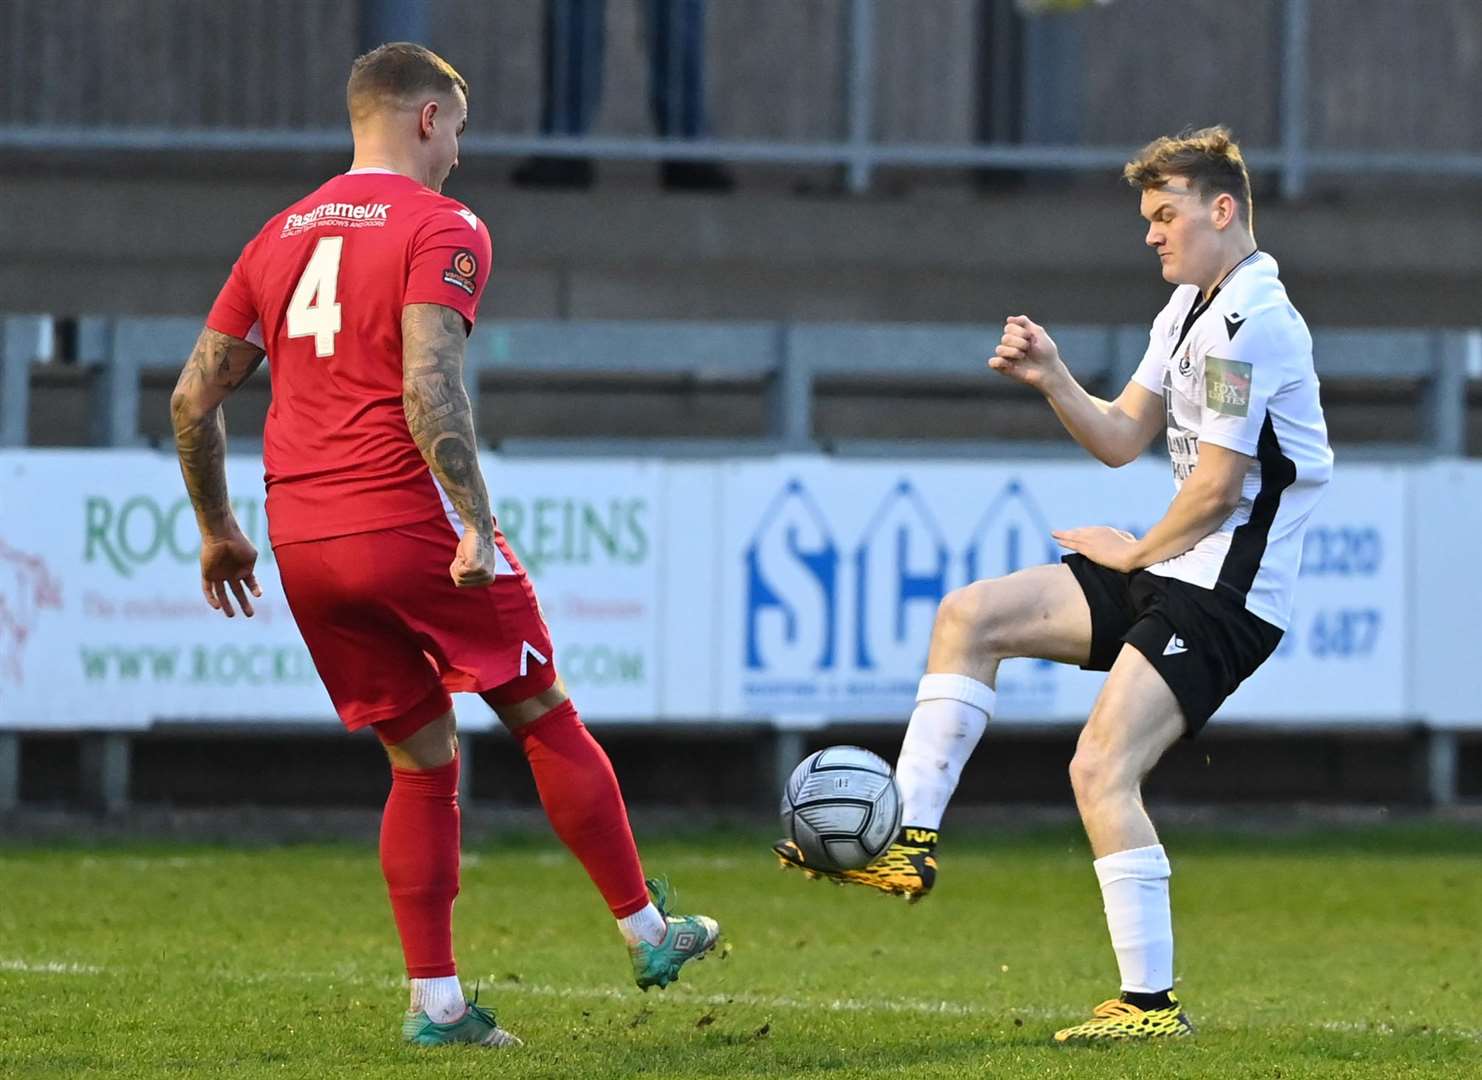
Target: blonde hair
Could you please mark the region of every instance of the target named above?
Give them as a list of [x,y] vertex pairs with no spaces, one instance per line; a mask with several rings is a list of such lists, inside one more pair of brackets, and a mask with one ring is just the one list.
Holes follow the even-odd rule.
[[353,63],[347,86],[347,104],[352,121],[384,105],[406,105],[409,100],[426,93],[450,94],[456,86],[467,97],[468,87],[465,79],[449,63],[427,48],[411,42],[395,42],[382,45],[356,59]]
[[1174,176],[1184,177],[1204,197],[1224,193],[1231,195],[1239,206],[1247,225],[1253,223],[1253,207],[1249,175],[1239,147],[1229,129],[1221,124],[1196,130],[1186,130],[1175,136],[1163,136],[1148,144],[1123,168],[1123,176],[1129,185],[1145,190],[1160,189]]

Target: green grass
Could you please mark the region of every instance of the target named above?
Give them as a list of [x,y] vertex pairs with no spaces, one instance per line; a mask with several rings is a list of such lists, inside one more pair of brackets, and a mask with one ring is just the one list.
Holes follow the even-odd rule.
[[528,1044],[521,1051],[413,1050],[399,1044],[400,960],[373,850],[347,845],[259,849],[133,847],[0,850],[0,1077],[59,1077],[688,1077],[1482,1077],[1482,834],[1428,825],[1313,835],[1170,833],[1180,989],[1200,1033],[1187,1043],[1072,1050],[1049,1045],[1050,1033],[1117,989],[1086,845],[1070,830],[948,837],[940,889],[922,906],[811,882],[774,870],[761,834],[645,842],[648,867],[671,875],[683,907],[718,916],[733,947],[728,957],[693,966],[669,992],[637,993],[616,931],[575,862],[552,844],[527,840],[469,851],[456,923],[463,975]]

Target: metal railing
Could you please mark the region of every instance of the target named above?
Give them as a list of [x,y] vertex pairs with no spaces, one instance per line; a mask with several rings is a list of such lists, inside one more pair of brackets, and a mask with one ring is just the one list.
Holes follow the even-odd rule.
[[[388,33],[414,31],[427,6],[395,0],[362,0],[358,9],[291,4],[277,7],[318,12],[323,39],[306,57],[295,34],[243,35],[243,49],[276,49],[249,65],[238,85],[216,85],[200,56],[221,33],[214,5],[182,5],[176,0],[114,0],[106,20],[96,6],[72,0],[10,0],[8,77],[0,78],[0,147],[20,151],[348,151],[350,144],[333,91],[362,37],[384,21]],[[889,29],[910,25],[891,0],[831,0],[840,26],[813,44],[837,62],[839,94],[826,110],[838,123],[805,123],[803,137],[730,134],[685,140],[611,133],[577,137],[534,134],[529,108],[518,115],[475,83],[476,129],[462,143],[467,155],[541,155],[623,160],[683,159],[840,167],[850,192],[868,191],[878,170],[887,167],[1076,171],[1117,168],[1151,129],[1105,118],[1118,111],[1158,113],[1159,99],[1128,86],[1125,109],[1087,93],[1082,69],[1106,70],[1113,60],[1086,38],[1104,28],[1148,19],[1147,5],[1117,4],[1096,11],[1021,19],[1021,32],[1037,60],[1012,89],[1026,98],[1019,113],[1041,117],[1017,138],[979,141],[969,101],[982,90],[982,70],[952,89],[955,141],[920,137],[933,115],[924,105],[892,131],[883,130],[882,103],[892,99]],[[1252,0],[1225,33],[1275,33],[1263,71],[1239,71],[1240,80],[1264,85],[1234,116],[1212,89],[1175,124],[1221,118],[1247,136],[1251,167],[1279,173],[1281,194],[1294,199],[1308,191],[1313,174],[1482,177],[1482,155],[1471,127],[1431,123],[1421,147],[1395,145],[1415,128],[1410,113],[1379,114],[1385,93],[1317,94],[1345,70],[1348,42],[1332,32],[1375,37],[1386,33],[1372,0],[1280,0]],[[1448,84],[1475,85],[1475,62],[1458,53],[1439,76],[1435,43],[1447,40],[1444,21],[1474,20],[1482,33],[1482,9],[1459,0],[1440,0],[1414,9],[1412,29],[1427,29],[1424,65],[1395,64],[1407,81],[1420,80],[1423,115],[1453,116],[1455,97]],[[539,66],[528,61],[541,48],[538,19],[505,3],[496,13],[524,31],[514,42],[462,39],[445,43],[510,97],[500,65],[529,75],[515,97],[539,99]],[[116,77],[134,87],[147,65],[124,65],[104,37],[124,39],[151,33],[168,62],[147,71],[154,91],[114,93],[101,80]],[[1002,0],[958,0],[945,6],[961,31]],[[74,36],[97,54],[96,73],[44,62],[47,56],[76,55]],[[473,5],[447,0],[438,13],[490,20]],[[438,48],[449,20],[421,18],[425,39]],[[759,33],[784,10],[751,0]],[[1035,107],[1038,96],[1075,97],[1068,86],[1081,89],[1072,106]],[[1082,139],[1075,116],[1101,116],[1090,139]],[[1365,124],[1342,124],[1344,110],[1369,112]],[[762,97],[756,78],[729,91]],[[756,127],[767,107],[760,102],[740,128]],[[737,5],[709,12],[712,19],[736,20]],[[950,38],[921,44],[923,63]],[[157,9],[180,17],[143,20]],[[1384,70],[1365,70],[1365,78],[1389,79]],[[1362,128],[1361,145],[1343,133]],[[133,98],[155,103],[129,111]],[[1099,78],[1116,86],[1115,70]],[[116,17],[138,9],[138,20]],[[1096,141],[1111,130],[1117,141]]]
[[[980,369],[986,346],[998,334],[998,327],[912,325],[490,321],[472,339],[467,363],[469,391],[476,397],[481,374],[680,376],[698,382],[745,380],[765,387],[771,403],[769,432],[753,440],[516,440],[501,444],[505,453],[604,455],[611,451],[680,455],[761,453],[818,449],[813,424],[818,383],[831,377],[879,375],[951,380]],[[1319,371],[1325,379],[1387,380],[1421,385],[1424,443],[1369,445],[1364,452],[1418,457],[1462,455],[1468,382],[1482,379],[1482,329],[1455,331],[1316,330],[1314,336]],[[91,400],[94,428],[107,446],[140,446],[140,385],[145,374],[178,371],[201,326],[195,318],[88,318],[77,327],[78,363],[98,369]],[[26,445],[32,365],[51,358],[57,341],[51,316],[0,316],[0,448]],[[1147,335],[1141,327],[1083,326],[1058,329],[1056,337],[1080,379],[1116,386],[1128,377],[1142,354]],[[118,811],[127,805],[131,734],[99,730],[82,735],[82,792],[88,803]],[[827,449],[842,454],[1063,455],[1079,453],[1071,443],[891,442],[831,444]],[[1444,725],[1425,728],[1421,748],[1425,793],[1438,806],[1457,800],[1458,733]],[[16,807],[20,791],[20,732],[0,730],[0,812]],[[800,732],[778,730],[775,754],[778,783],[802,753]],[[251,449],[258,440],[234,438],[235,450]],[[1347,448],[1344,460],[1364,455]]]
[[[855,455],[1052,456],[1078,452],[1068,441],[880,440],[818,440],[814,423],[819,380],[844,377],[907,377],[918,383],[950,381],[980,371],[998,326],[910,324],[826,324],[515,320],[486,322],[470,341],[466,381],[477,412],[481,376],[503,373],[555,376],[682,376],[698,384],[720,381],[758,383],[767,395],[767,430],[758,438],[598,439],[517,438],[500,442],[502,451],[517,453],[596,453],[616,450],[659,455],[756,453],[816,450]],[[1363,379],[1419,384],[1422,442],[1370,441],[1346,451],[1369,457],[1465,456],[1468,382],[1482,379],[1482,329],[1436,331],[1317,329],[1313,333],[1318,373],[1326,380]],[[141,376],[149,372],[176,372],[193,346],[201,324],[197,318],[88,317],[78,327],[78,361],[100,372],[91,397],[94,430],[104,446],[137,446],[146,443],[140,427]],[[0,318],[0,446],[27,445],[31,365],[52,358],[53,321],[45,315]],[[1055,331],[1061,348],[1079,379],[1118,389],[1129,379],[1146,347],[1146,329],[1132,326],[1066,326]],[[234,445],[246,450],[261,440],[234,436]]]

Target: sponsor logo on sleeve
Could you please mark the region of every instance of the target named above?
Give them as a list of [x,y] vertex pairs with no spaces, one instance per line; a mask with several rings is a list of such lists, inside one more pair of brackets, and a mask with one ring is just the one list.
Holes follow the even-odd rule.
[[460,249],[454,253],[449,266],[443,273],[443,282],[458,287],[472,297],[477,291],[477,280],[478,267],[477,260],[473,253],[467,249]]
[[1245,417],[1249,415],[1252,363],[1225,359],[1210,355],[1205,358],[1205,385],[1206,407],[1215,412],[1228,416]]

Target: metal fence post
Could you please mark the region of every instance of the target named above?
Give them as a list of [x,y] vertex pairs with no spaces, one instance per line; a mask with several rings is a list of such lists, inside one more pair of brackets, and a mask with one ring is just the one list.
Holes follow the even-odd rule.
[[128,734],[117,732],[94,732],[83,736],[81,750],[81,791],[83,800],[93,808],[107,814],[119,813],[127,808],[130,788],[131,748]]
[[30,367],[33,360],[49,358],[51,351],[51,322],[47,316],[11,316],[0,319],[0,446],[24,446],[28,436]]
[[139,430],[141,360],[136,341],[124,340],[129,337],[112,330],[102,332],[104,360],[97,390],[92,399],[94,425],[100,444],[115,447],[136,446],[142,441]]
[[1467,332],[1442,332],[1435,335],[1432,357],[1433,369],[1426,391],[1426,410],[1430,428],[1428,441],[1431,449],[1436,455],[1458,457],[1466,455],[1467,370],[1469,342]]
[[20,737],[16,731],[0,731],[0,814],[15,810],[19,803],[20,756]]
[[1307,177],[1306,115],[1307,111],[1308,55],[1307,43],[1310,23],[1309,0],[1285,0],[1283,27],[1280,120],[1282,144],[1282,160],[1280,189],[1283,200],[1300,199],[1305,193]]
[[775,797],[780,797],[792,772],[804,757],[807,743],[805,730],[789,727],[774,727],[774,753],[772,775],[772,791]]
[[813,373],[809,359],[798,351],[795,328],[784,326],[779,334],[779,354],[776,372],[775,421],[775,432],[787,450],[796,452],[812,449]]
[[874,108],[874,44],[875,22],[874,0],[851,0],[848,9],[848,50],[846,60],[845,103],[850,154],[847,169],[847,187],[852,194],[860,194],[869,189],[873,164],[871,155]]
[[1425,740],[1427,799],[1432,806],[1450,806],[1458,800],[1458,739],[1455,731],[1426,729]]

